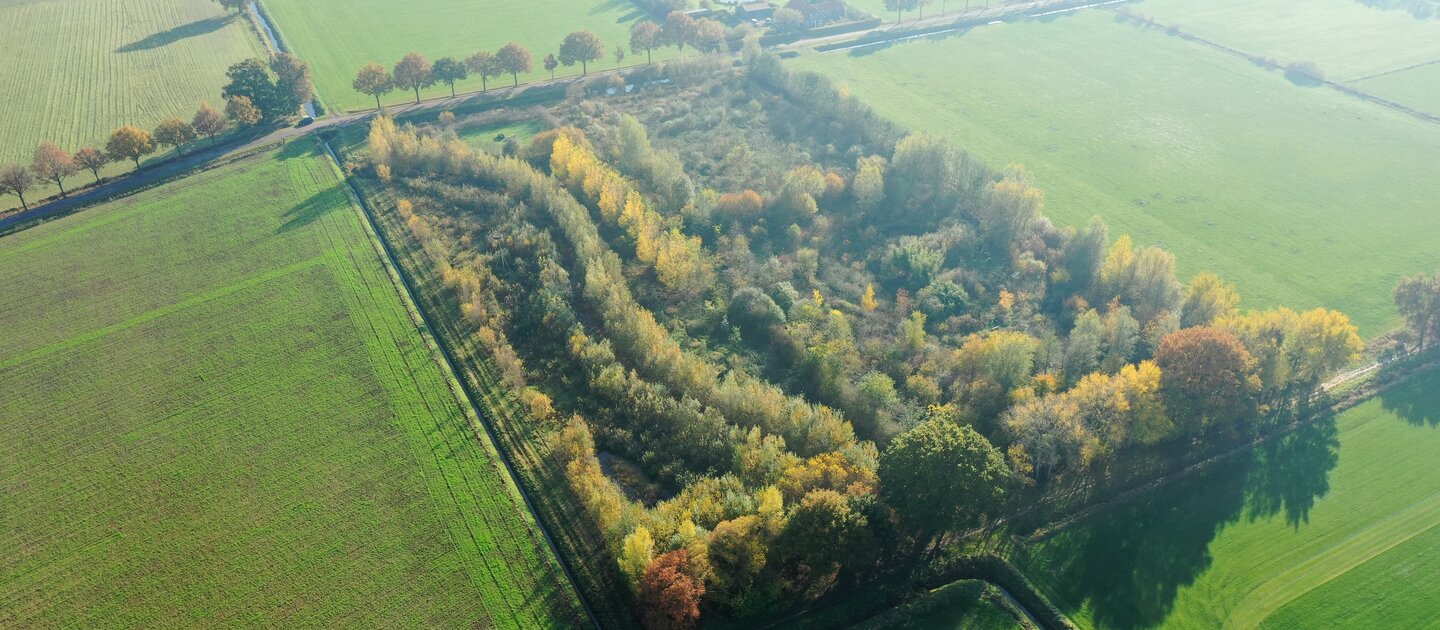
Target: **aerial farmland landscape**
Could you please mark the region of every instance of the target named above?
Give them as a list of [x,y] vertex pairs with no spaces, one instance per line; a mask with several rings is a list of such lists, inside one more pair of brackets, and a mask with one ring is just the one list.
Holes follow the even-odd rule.
[[0,628],[412,628],[881,629],[1440,628],[1440,65],[1440,0],[351,0],[0,0],[0,467]]

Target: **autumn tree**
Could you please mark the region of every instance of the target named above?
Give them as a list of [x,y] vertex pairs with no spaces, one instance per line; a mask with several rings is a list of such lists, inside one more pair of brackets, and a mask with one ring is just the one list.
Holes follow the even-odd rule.
[[833,490],[821,489],[806,494],[790,515],[778,543],[781,548],[817,570],[825,571],[835,564],[843,564],[858,560],[863,561],[866,551],[874,547],[875,541],[869,537],[868,523],[865,515],[854,508],[849,498]]
[[552,81],[554,80],[554,72],[559,67],[560,63],[553,53],[545,56],[542,63],[544,68],[549,74]]
[[244,96],[232,96],[227,99],[226,110],[226,116],[238,126],[243,127],[250,127],[259,123],[262,118],[262,114],[249,98]]
[[434,77],[438,82],[445,83],[450,89],[453,98],[455,94],[455,83],[468,78],[468,69],[465,64],[448,56],[437,59],[434,63],[432,71]]
[[518,73],[529,73],[533,67],[531,54],[527,49],[516,43],[512,42],[505,45],[497,51],[496,58],[501,69],[505,72],[512,74],[513,85],[518,87]]
[[732,598],[748,589],[754,578],[765,567],[767,560],[767,545],[764,539],[764,524],[758,516],[751,514],[720,522],[714,527],[709,540],[709,556],[712,572],[711,577],[718,589],[726,596]]
[[688,14],[678,10],[671,12],[667,15],[661,28],[661,34],[665,43],[676,47],[682,54],[685,47],[694,41],[698,27],[696,21]]
[[1215,427],[1227,429],[1253,417],[1255,410],[1255,395],[1260,387],[1259,379],[1252,374],[1253,358],[1238,339],[1228,331],[1212,327],[1194,327],[1180,330],[1163,338],[1154,358],[1162,373],[1162,391],[1166,407],[1185,433],[1195,435]]
[[798,11],[787,7],[778,9],[772,14],[772,27],[774,31],[781,33],[795,32],[804,29],[805,25],[805,17]]
[[651,51],[661,43],[661,28],[652,21],[638,21],[631,27],[629,44],[632,52],[637,54],[643,51],[647,56],[647,65],[651,64]]
[[494,53],[482,50],[475,53],[466,58],[464,62],[469,73],[480,77],[482,81],[482,92],[488,91],[488,78],[501,76],[505,72]]
[[296,113],[302,106],[313,99],[313,84],[309,65],[298,57],[287,52],[279,52],[272,56],[269,65],[275,77],[275,96],[272,105],[274,112],[266,112],[267,117],[280,118]]
[[612,53],[616,63],[617,69],[622,64],[626,56],[623,48],[617,44],[614,48]]
[[377,111],[382,109],[380,97],[394,89],[394,83],[388,70],[378,63],[369,63],[358,71],[352,85],[357,92],[373,96],[376,101]]
[[879,205],[884,198],[884,179],[887,162],[882,156],[870,156],[857,159],[856,172],[850,187],[851,192],[859,206],[863,209],[872,209]]
[[191,125],[196,133],[210,139],[213,144],[217,135],[224,131],[228,125],[225,117],[206,102],[202,102],[192,118]]
[[697,50],[708,53],[718,52],[725,46],[726,29],[719,21],[711,19],[703,19],[696,21],[692,43]]
[[1330,373],[1360,359],[1365,348],[1357,329],[1346,315],[1340,312],[1326,309],[1315,309],[1301,314],[1294,328],[1285,336],[1284,351],[1289,361],[1293,377],[1300,382],[1313,386]]
[[112,132],[106,144],[106,153],[113,160],[133,160],[137,171],[140,167],[140,161],[143,156],[156,152],[156,146],[149,133],[144,130],[131,126],[124,126]]
[[1207,326],[1213,324],[1216,320],[1234,313],[1239,302],[1239,295],[1233,286],[1226,283],[1217,275],[1209,273],[1202,273],[1191,279],[1181,311],[1181,327]]
[[313,96],[313,87],[308,64],[292,54],[281,52],[272,56],[268,64],[258,59],[247,59],[232,65],[226,72],[228,81],[221,93],[225,98],[244,97],[261,113],[262,118],[274,120],[292,115]]
[[178,118],[169,118],[158,124],[152,136],[157,144],[174,147],[178,154],[183,154],[183,146],[197,137],[195,131],[189,123]]
[[879,458],[880,497],[895,510],[905,525],[918,535],[918,542],[928,543],[947,530],[976,524],[985,513],[993,513],[1006,494],[1010,473],[1000,452],[971,427],[960,425],[948,419],[933,418],[894,438]]
[[645,526],[639,526],[623,539],[619,561],[621,568],[630,579],[632,585],[638,585],[644,573],[654,556],[654,541],[651,533]]
[[605,44],[595,33],[586,30],[572,32],[564,38],[559,50],[559,62],[568,67],[578,62],[582,65],[582,76],[588,75],[588,62],[603,58],[605,51]]
[[431,62],[419,53],[413,51],[408,53],[394,66],[393,79],[396,86],[413,90],[416,104],[420,103],[420,90],[435,84],[436,80]]
[[103,152],[96,148],[92,147],[85,147],[77,151],[74,156],[75,162],[82,167],[91,171],[96,181],[100,180],[99,170],[108,164],[110,160]]
[[699,604],[705,593],[704,582],[696,577],[689,553],[686,549],[678,549],[658,556],[646,567],[637,598],[641,606],[644,624],[650,630],[688,630],[694,627],[701,614]]
[[24,195],[34,184],[34,177],[28,169],[20,165],[11,164],[0,168],[0,194],[12,194],[18,197],[22,205],[22,210],[28,210],[28,205]]
[[66,197],[66,192],[63,186],[63,180],[77,173],[80,167],[71,155],[53,143],[45,142],[38,146],[34,153],[31,168],[34,175],[40,179],[54,182],[57,186],[62,197]]
[[1398,310],[1417,339],[1417,344],[1420,349],[1424,348],[1428,340],[1440,335],[1440,271],[1432,275],[1417,274],[1403,278],[1397,285],[1393,293]]
[[990,242],[992,248],[1007,255],[1013,243],[1030,223],[1039,215],[1043,198],[1041,191],[1030,184],[1028,176],[1017,168],[1003,179],[991,186],[989,193],[977,212],[983,234]]

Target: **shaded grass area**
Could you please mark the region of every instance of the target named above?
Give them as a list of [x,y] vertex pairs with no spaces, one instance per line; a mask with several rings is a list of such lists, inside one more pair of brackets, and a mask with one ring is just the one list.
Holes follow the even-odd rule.
[[9,324],[0,331],[0,440],[12,446],[0,463],[0,493],[6,506],[0,537],[0,627],[464,626],[566,627],[579,621],[578,603],[505,474],[480,442],[382,265],[363,224],[328,160],[293,144],[283,155],[264,154],[0,239],[0,314]]
[[[149,129],[168,116],[179,116],[188,120],[203,99],[223,109],[220,93],[229,64],[259,54],[260,47],[245,19],[225,14],[213,0],[12,0],[0,3],[0,21],[6,33],[0,40],[0,81],[8,87],[0,93],[0,162],[29,161],[35,146],[47,139],[72,152],[82,146],[100,146],[112,129],[129,123]],[[83,173],[71,182],[89,181],[89,173]],[[123,164],[111,167],[116,172],[127,170]]]
[[1001,596],[997,589],[983,582],[971,580],[961,580],[933,590],[914,600],[855,626],[856,630],[876,630],[904,628],[914,630],[960,630],[1017,629],[1022,627],[1011,613],[999,604]]
[[[374,108],[374,98],[354,92],[352,82],[358,69],[372,61],[390,68],[407,52],[418,51],[431,60],[448,55],[462,59],[482,49],[494,51],[512,40],[530,49],[535,71],[518,77],[522,83],[551,77],[541,64],[546,54],[557,53],[561,41],[570,32],[588,29],[600,36],[608,46],[605,58],[590,64],[590,70],[615,68],[613,49],[618,45],[626,49],[625,65],[644,64],[644,53],[632,55],[628,48],[630,25],[647,16],[628,0],[538,0],[530,2],[485,3],[472,0],[417,0],[400,4],[384,0],[262,0],[286,44],[312,64],[316,87],[329,108],[340,111]],[[413,91],[401,90],[381,98],[387,105],[414,102]],[[477,77],[457,84],[457,91],[479,91],[483,82]],[[421,91],[426,98],[450,95],[449,86],[440,85]],[[579,76],[581,65],[557,68],[556,77]],[[491,88],[513,85],[509,74],[488,81]],[[673,48],[654,51],[656,60],[676,54]]]
[[1389,292],[1400,275],[1430,268],[1440,256],[1440,215],[1431,211],[1440,186],[1427,165],[1440,160],[1440,128],[1330,90],[1303,88],[1245,61],[1159,32],[1121,23],[1104,11],[1088,10],[1053,18],[979,28],[962,34],[844,53],[808,53],[786,63],[832,76],[885,115],[912,129],[947,135],[997,167],[1019,162],[1033,172],[1046,195],[1046,212],[1060,223],[1078,225],[1099,213],[1116,233],[1130,233],[1138,243],[1162,245],[1175,253],[1183,276],[1211,270],[1238,284],[1246,307],[1331,307],[1348,312],[1368,337],[1398,326]]
[[1432,371],[1349,411],[1255,448],[1249,455],[1107,511],[1014,551],[1015,561],[1079,626],[1098,628],[1203,627],[1251,627],[1272,622],[1284,627],[1307,620],[1334,622],[1326,611],[1347,610],[1356,627],[1398,627],[1389,624],[1433,612],[1429,600],[1440,595],[1440,584],[1421,571],[1407,588],[1424,595],[1403,600],[1379,593],[1390,584],[1378,576],[1403,571],[1406,557],[1392,552],[1428,539],[1440,510],[1440,475],[1430,463],[1440,440],[1433,418],[1440,417],[1440,372]]

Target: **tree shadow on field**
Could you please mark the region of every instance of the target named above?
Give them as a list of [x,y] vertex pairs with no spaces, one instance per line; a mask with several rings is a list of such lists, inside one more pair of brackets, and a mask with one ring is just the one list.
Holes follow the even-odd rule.
[[1325,418],[1198,473],[1192,474],[1075,524],[1038,543],[1026,553],[1027,571],[1049,585],[1056,604],[1070,614],[1088,604],[1097,627],[1121,630],[1136,630],[1158,626],[1171,615],[1179,590],[1191,584],[1211,566],[1213,559],[1208,547],[1224,528],[1244,520],[1254,521],[1284,513],[1287,523],[1297,529],[1306,522],[1316,501],[1328,492],[1328,474],[1338,462],[1336,428],[1332,418]]
[[1255,449],[1255,464],[1251,471],[1247,491],[1246,508],[1248,519],[1253,521],[1283,512],[1289,525],[1297,531],[1302,524],[1308,524],[1310,511],[1317,500],[1328,493],[1328,472],[1338,464],[1338,431],[1333,416],[1305,425],[1286,435],[1272,440]]
[[118,53],[126,53],[160,48],[184,39],[195,37],[218,31],[236,18],[234,14],[222,16],[217,16],[197,21],[152,34],[142,39],[120,47],[114,51]]
[[286,221],[276,230],[277,234],[288,232],[311,224],[333,211],[341,205],[335,202],[335,196],[342,194],[338,184],[315,194],[286,211],[281,217]]
[[1411,384],[1394,388],[1382,393],[1380,397],[1382,408],[1398,416],[1411,425],[1435,427],[1440,426],[1440,379],[1433,375],[1419,378]]

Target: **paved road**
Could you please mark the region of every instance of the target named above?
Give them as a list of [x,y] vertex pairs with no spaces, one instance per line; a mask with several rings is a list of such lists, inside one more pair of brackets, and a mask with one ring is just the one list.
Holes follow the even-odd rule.
[[[115,178],[105,183],[0,219],[0,235],[25,224],[64,215],[87,206],[126,195],[136,190],[156,184],[201,167],[218,158],[364,120],[373,115],[374,111],[330,115],[304,128],[285,127],[246,142],[234,142],[195,150],[181,158],[149,167],[131,175]],[[993,20],[1011,16],[1045,15],[1047,7],[1063,7],[1060,12],[1128,0],[1099,0],[1089,3],[1072,0],[1030,0],[1001,4],[899,23],[886,23],[871,29],[830,36],[810,38],[778,46],[777,49],[790,49],[871,39],[859,45],[866,46],[936,34],[932,29],[950,24],[960,28],[982,20]],[[632,71],[637,67],[596,70],[594,75],[531,82],[517,86],[496,88],[486,92],[436,98],[389,109],[394,116],[436,109],[456,108],[481,100],[501,101],[517,97],[531,90]],[[917,34],[918,29],[930,32]]]

